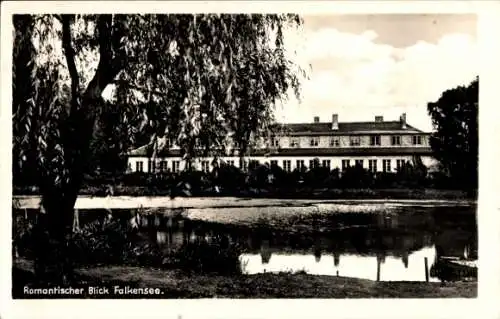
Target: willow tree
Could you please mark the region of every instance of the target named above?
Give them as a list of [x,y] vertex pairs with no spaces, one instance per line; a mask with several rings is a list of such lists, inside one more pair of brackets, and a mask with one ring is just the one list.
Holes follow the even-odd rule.
[[[47,213],[49,233],[55,240],[62,240],[71,229],[74,205],[83,180],[91,142],[95,133],[100,111],[103,105],[103,91],[110,86],[114,88],[113,103],[122,113],[121,120],[129,130],[125,136],[133,137],[135,130],[149,131],[153,138],[165,136],[178,142],[186,159],[200,155],[197,143],[205,146],[202,151],[225,149],[228,139],[239,144],[240,152],[244,153],[252,134],[257,134],[273,123],[272,109],[278,100],[286,97],[291,90],[298,95],[300,71],[287,57],[283,41],[284,28],[300,26],[301,19],[294,15],[232,15],[205,14],[201,15],[55,15],[13,16],[15,32],[13,74],[14,161],[18,172],[34,166],[44,208]],[[141,125],[132,125],[139,118]]]

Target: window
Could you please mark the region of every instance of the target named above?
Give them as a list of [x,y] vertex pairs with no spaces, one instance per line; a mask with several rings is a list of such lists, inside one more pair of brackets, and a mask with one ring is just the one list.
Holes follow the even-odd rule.
[[374,173],[377,172],[377,160],[370,160],[368,161],[369,167],[369,171]]
[[201,161],[201,163],[202,171],[206,173],[209,172],[209,162],[208,160],[205,160]]
[[246,171],[247,169],[247,161],[240,159],[239,164],[239,166],[241,170]]
[[273,167],[277,167],[278,165],[278,161],[276,160],[271,160],[270,162],[270,166]]
[[350,168],[350,160],[342,160],[342,170],[344,170],[348,168],[349,166]]
[[358,136],[353,136],[351,137],[350,138],[350,146],[359,146],[360,144],[360,137]]
[[272,138],[271,139],[271,147],[280,147],[279,140],[280,139]]
[[283,160],[283,168],[286,172],[290,172],[291,170],[291,160]]
[[363,167],[363,160],[355,160],[355,165],[358,166]]
[[392,136],[391,139],[391,144],[394,145],[401,145],[401,136]]
[[254,169],[258,167],[260,163],[258,160],[250,160],[249,163],[249,167],[250,169]]
[[403,167],[405,163],[405,160],[399,159],[395,161],[397,162],[396,163],[397,171],[400,171]]
[[322,162],[322,166],[328,168],[332,167],[331,166],[331,161],[329,160],[323,160]]
[[389,159],[385,160],[383,160],[383,172],[390,172],[391,170],[391,160]]
[[167,165],[167,161],[165,160],[161,160],[160,163],[160,171],[163,172],[167,171],[168,166]]
[[142,161],[138,161],[137,163],[136,161],[136,170],[137,172],[141,172],[145,171],[143,169],[143,163]]
[[312,159],[314,160],[310,160],[309,163],[309,167],[310,169],[319,167],[319,159]]
[[319,139],[317,138],[311,138],[310,141],[310,146],[313,147],[317,147],[319,144]]
[[300,170],[301,169],[303,169],[305,165],[304,164],[304,160],[297,160],[296,163],[296,168]]
[[180,161],[173,161],[172,164],[172,172],[176,173],[179,172],[180,168]]
[[297,139],[291,139],[290,142],[290,147],[299,147],[299,140]]
[[416,136],[412,136],[412,139],[413,145],[421,145],[422,143],[422,137],[418,135]]
[[149,160],[148,163],[148,172],[152,173],[153,171],[154,173],[154,162],[151,160]]
[[330,147],[339,147],[340,145],[340,141],[339,137],[332,137],[330,140]]
[[235,163],[234,160],[228,160],[227,163],[227,165],[232,166],[234,166]]
[[370,136],[370,145],[375,146],[380,146],[380,136],[378,135],[372,135],[374,136]]

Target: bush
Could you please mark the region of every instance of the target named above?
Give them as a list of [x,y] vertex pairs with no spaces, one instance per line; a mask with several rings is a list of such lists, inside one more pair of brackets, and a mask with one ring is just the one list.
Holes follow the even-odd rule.
[[370,188],[373,184],[373,177],[371,173],[360,165],[356,165],[351,167],[347,167],[342,173],[340,180],[342,186],[346,188]]
[[340,171],[338,168],[334,168],[336,169],[331,170],[327,176],[326,180],[325,181],[325,186],[329,188],[338,188],[340,184]]
[[77,263],[82,264],[123,264],[147,266],[160,266],[163,258],[162,254],[155,243],[150,243],[141,239],[136,230],[130,228],[126,219],[119,219],[107,220],[99,219],[84,225],[79,232],[73,234],[71,241],[73,255],[72,260]]
[[293,170],[290,174],[291,174],[291,181],[295,187],[299,187],[299,188],[304,186],[304,182],[307,171],[307,168],[305,167],[301,167],[303,168],[297,168]]
[[375,175],[374,186],[376,188],[392,188],[397,187],[397,183],[399,182],[398,177],[396,173],[384,172],[380,172]]
[[221,187],[227,191],[233,192],[234,191],[241,190],[245,185],[246,174],[238,168],[232,165],[225,164],[221,164],[220,166],[214,169],[213,174],[212,180],[213,184]]
[[186,185],[186,190],[190,190],[188,192],[194,195],[200,193],[212,185],[208,177],[208,176],[205,172],[192,170],[184,171],[174,178],[174,183],[176,187],[180,182]]
[[129,186],[146,186],[148,182],[148,175],[147,173],[139,172],[132,172],[134,173],[125,174],[123,178],[123,181],[124,185]]
[[396,174],[395,178],[394,178],[398,185],[406,187],[418,188],[422,188],[427,186],[428,182],[427,177],[427,169],[418,156],[413,160],[413,164],[409,162],[404,163],[401,167]]
[[183,247],[173,255],[181,269],[185,271],[190,272],[205,274],[209,273],[223,275],[232,275],[241,273],[241,265],[239,257],[241,253],[241,249],[235,245],[224,244],[220,239],[212,243],[203,242],[189,243]]
[[248,172],[249,178],[249,186],[252,187],[260,189],[265,188],[270,185],[270,182],[269,177],[271,174],[271,170],[269,166],[265,165],[259,165],[250,169],[249,174]]
[[326,167],[317,166],[307,171],[304,175],[304,184],[309,187],[313,188],[316,187],[320,187],[322,188],[327,186],[330,174],[330,170]]
[[272,165],[270,168],[270,173],[272,177],[272,186],[277,189],[280,190],[287,190],[294,187],[295,185],[293,181],[293,177],[292,174],[287,172],[280,167],[276,165]]

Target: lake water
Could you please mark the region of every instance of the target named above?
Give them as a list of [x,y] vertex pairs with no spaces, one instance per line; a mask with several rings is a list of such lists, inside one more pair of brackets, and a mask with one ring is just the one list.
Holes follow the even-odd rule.
[[[426,268],[430,273],[430,281],[439,281],[440,277],[431,271],[439,257],[452,257],[464,260],[477,260],[477,234],[476,207],[471,205],[412,206],[408,205],[386,208],[378,206],[364,209],[354,206],[347,209],[343,208],[337,212],[335,207],[325,207],[320,211],[303,210],[290,207],[240,208],[184,211],[180,214],[157,210],[152,214],[144,214],[137,220],[141,234],[149,241],[156,244],[167,254],[190,242],[203,242],[226,246],[237,245],[242,251],[240,257],[242,274],[289,271],[294,272],[304,271],[309,274],[351,277],[385,281],[425,281],[425,260],[429,261]],[[95,211],[82,212],[81,222],[85,222],[87,216],[96,216]],[[120,211],[114,211],[116,216],[120,215]]]

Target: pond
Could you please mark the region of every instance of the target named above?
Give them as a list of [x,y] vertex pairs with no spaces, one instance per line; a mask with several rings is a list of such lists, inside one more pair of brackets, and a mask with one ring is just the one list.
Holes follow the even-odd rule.
[[[439,281],[443,279],[443,271],[439,271],[440,260],[451,258],[456,260],[477,261],[477,232],[476,209],[475,205],[426,205],[362,206],[354,204],[348,207],[328,206],[311,209],[304,207],[258,207],[172,210],[166,209],[150,209],[145,211],[113,210],[113,216],[126,216],[126,220],[134,215],[142,237],[162,250],[166,255],[190,243],[204,243],[238,247],[241,272],[246,275],[267,272],[304,272],[315,275],[329,275],[387,281],[426,281],[426,270],[429,274],[429,281]],[[95,210],[80,211],[80,222],[85,223],[104,212]]]

